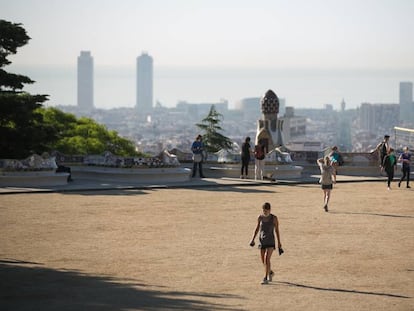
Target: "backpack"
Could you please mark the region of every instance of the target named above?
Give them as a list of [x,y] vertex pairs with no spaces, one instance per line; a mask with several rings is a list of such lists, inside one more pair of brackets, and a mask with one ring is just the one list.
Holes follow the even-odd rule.
[[255,148],[255,158],[259,160],[263,160],[265,158],[264,151],[264,147],[259,145],[256,145]]

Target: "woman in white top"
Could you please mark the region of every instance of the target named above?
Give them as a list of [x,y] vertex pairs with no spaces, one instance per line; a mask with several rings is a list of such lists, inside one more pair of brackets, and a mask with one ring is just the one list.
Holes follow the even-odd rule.
[[328,205],[330,197],[331,191],[333,189],[333,185],[336,181],[335,170],[331,163],[329,156],[324,157],[326,158],[321,158],[317,160],[317,165],[318,163],[321,173],[320,183],[324,194],[324,209],[327,213],[328,211]]

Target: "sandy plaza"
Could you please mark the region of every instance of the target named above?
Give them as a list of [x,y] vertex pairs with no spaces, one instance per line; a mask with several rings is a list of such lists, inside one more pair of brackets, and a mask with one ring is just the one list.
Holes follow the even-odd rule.
[[[322,192],[318,184],[281,185],[266,183],[241,186],[228,184],[211,187],[189,187],[41,193],[21,193],[0,195],[0,310],[7,310],[414,310],[414,191],[394,184],[392,190],[387,192],[385,180],[374,182],[336,183],[332,195],[329,213],[324,212]],[[261,285],[263,270],[257,247],[251,248],[249,244],[263,202],[271,202],[273,214],[279,217],[281,240],[285,252],[281,257],[275,252],[272,258],[272,267],[276,275],[269,285]]]

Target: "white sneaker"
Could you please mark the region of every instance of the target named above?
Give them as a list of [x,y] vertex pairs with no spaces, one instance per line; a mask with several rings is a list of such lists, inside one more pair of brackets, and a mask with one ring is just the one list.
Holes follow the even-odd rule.
[[273,271],[270,271],[268,278],[268,281],[271,282],[272,282],[272,280],[274,273]]
[[261,283],[263,285],[268,284],[268,282],[267,278],[264,278]]

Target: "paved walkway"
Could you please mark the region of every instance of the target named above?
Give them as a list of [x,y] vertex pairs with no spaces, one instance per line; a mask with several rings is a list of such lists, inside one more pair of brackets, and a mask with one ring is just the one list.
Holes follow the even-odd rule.
[[[306,176],[300,179],[283,180],[279,180],[272,182],[268,180],[260,181],[252,179],[226,178],[192,178],[188,181],[184,182],[154,183],[143,183],[142,181],[132,182],[119,182],[111,181],[79,178],[65,185],[42,187],[0,187],[0,195],[23,193],[74,192],[87,191],[101,191],[127,189],[155,189],[166,188],[170,189],[177,188],[200,188],[215,187],[238,186],[247,186],[266,185],[271,184],[276,185],[280,184],[287,185],[310,184],[317,183],[319,179],[319,175]],[[337,183],[362,182],[373,182],[384,181],[386,177],[350,176],[340,175],[337,179]]]

